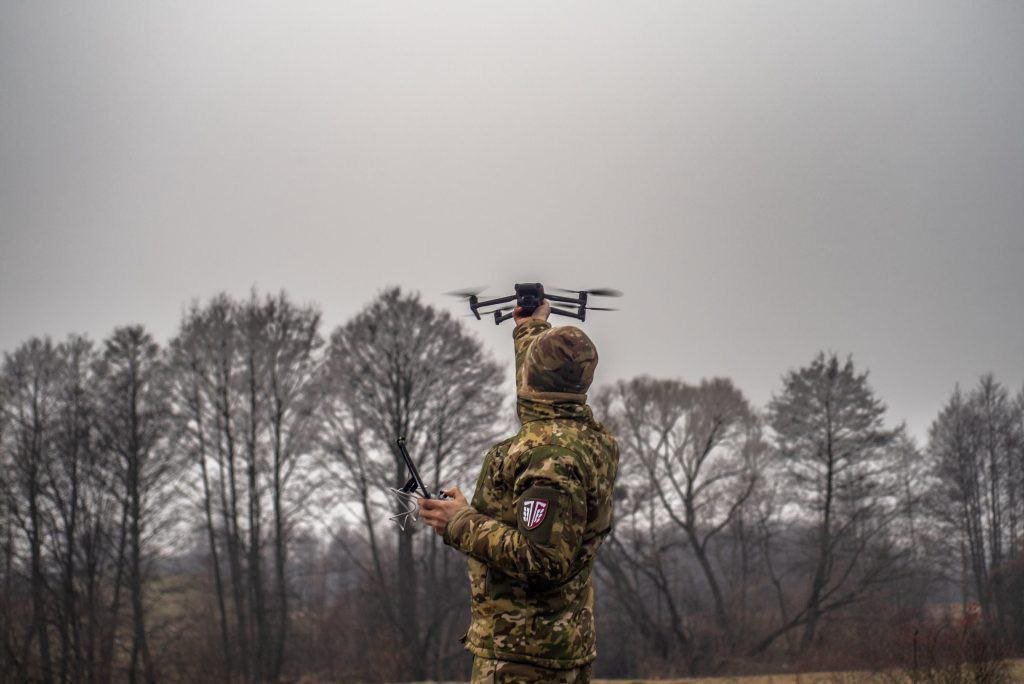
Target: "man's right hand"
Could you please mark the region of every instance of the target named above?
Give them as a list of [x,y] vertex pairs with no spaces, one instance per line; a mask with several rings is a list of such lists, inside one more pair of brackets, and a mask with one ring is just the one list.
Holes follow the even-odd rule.
[[518,306],[513,310],[513,319],[517,327],[527,321],[534,319],[543,321],[547,321],[550,314],[550,303],[546,299],[530,314],[524,314],[522,308]]

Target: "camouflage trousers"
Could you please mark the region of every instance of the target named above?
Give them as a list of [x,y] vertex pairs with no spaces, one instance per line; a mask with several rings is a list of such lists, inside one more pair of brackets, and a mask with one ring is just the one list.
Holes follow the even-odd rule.
[[589,684],[591,666],[586,665],[570,670],[556,670],[528,664],[482,658],[478,656],[474,657],[471,684]]

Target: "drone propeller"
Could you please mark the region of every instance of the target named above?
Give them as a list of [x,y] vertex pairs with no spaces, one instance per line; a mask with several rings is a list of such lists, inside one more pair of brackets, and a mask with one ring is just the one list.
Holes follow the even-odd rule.
[[615,308],[599,307],[595,307],[587,306],[583,308],[588,310],[607,311],[617,311],[620,309]]
[[463,299],[467,299],[471,297],[480,295],[486,288],[486,286],[475,286],[443,293],[446,295]]
[[563,288],[551,288],[558,291],[567,292],[578,294],[585,293],[589,295],[600,296],[619,297],[624,295],[621,291],[611,288],[598,288],[586,290],[575,290]]

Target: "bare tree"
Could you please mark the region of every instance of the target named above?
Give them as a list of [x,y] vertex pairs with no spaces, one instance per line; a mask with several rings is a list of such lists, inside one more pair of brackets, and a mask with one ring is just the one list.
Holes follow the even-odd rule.
[[[733,541],[743,541],[742,512],[758,485],[765,450],[758,421],[745,398],[727,379],[706,380],[695,386],[678,381],[642,377],[607,388],[598,402],[604,419],[616,433],[622,445],[625,468],[619,479],[629,492],[630,513],[626,518],[634,527],[628,534],[620,528],[612,538],[612,549],[630,540],[634,551],[607,555],[604,569],[619,576],[620,587],[632,586],[616,563],[619,559],[633,565],[658,591],[671,617],[672,632],[689,656],[691,673],[700,668],[702,663],[735,650],[742,627],[742,601],[736,601],[733,592],[743,593],[748,576],[741,570],[750,548],[737,549],[741,571],[734,575],[727,575],[712,548],[724,530],[734,531]],[[717,647],[695,649],[686,614],[678,603],[664,558],[677,540],[683,542],[697,565],[711,597],[712,613],[717,633],[704,630],[700,638],[717,642]],[[635,528],[637,514],[647,514],[646,522]],[[647,548],[636,546],[646,530]],[[648,616],[640,616],[640,625],[651,622]],[[725,586],[729,579],[738,581],[735,586]],[[631,610],[639,611],[639,602]]]
[[319,400],[318,376],[323,342],[319,334],[321,315],[313,306],[297,307],[282,293],[276,297],[268,297],[259,306],[260,314],[253,318],[262,325],[254,332],[262,342],[261,354],[266,418],[268,454],[264,464],[268,471],[272,522],[276,621],[274,625],[265,628],[274,635],[266,645],[268,651],[266,668],[269,679],[276,679],[283,668],[288,629],[289,593],[287,578],[288,544],[291,531],[292,508],[303,505],[315,485],[312,480],[301,480],[303,459],[311,454],[315,440],[315,413]]
[[[237,643],[242,677],[248,681],[276,680],[284,666],[289,619],[288,543],[296,510],[300,510],[313,484],[301,464],[314,445],[315,409],[319,400],[318,370],[321,362],[320,312],[311,306],[298,307],[283,294],[259,298],[254,291],[246,302],[236,303],[225,295],[216,296],[204,308],[194,303],[183,320],[179,334],[171,343],[176,417],[184,440],[193,458],[198,499],[210,554],[227,677],[234,669],[233,643]],[[235,629],[232,637],[227,614],[229,604],[235,607]],[[273,564],[273,580],[268,582],[266,566],[268,554]],[[228,582],[222,575],[221,558],[227,556]],[[227,584],[233,587],[230,602],[227,595]]]
[[885,407],[868,385],[866,373],[857,373],[850,358],[841,363],[836,355],[819,354],[809,365],[785,375],[782,390],[769,404],[770,423],[776,435],[779,454],[786,464],[789,490],[802,516],[813,523],[813,532],[806,541],[809,570],[805,595],[795,610],[786,611],[790,618],[754,648],[764,649],[781,634],[802,624],[801,650],[813,643],[822,617],[863,597],[868,589],[893,577],[904,554],[892,542],[889,531],[899,512],[893,480],[895,430],[885,428],[883,421]]
[[[30,627],[19,654],[14,654],[19,664],[18,669],[29,678],[48,683],[55,680],[49,630],[51,616],[47,599],[50,589],[44,557],[48,524],[46,467],[52,453],[58,410],[60,360],[51,339],[32,338],[10,354],[5,355],[2,378],[5,428],[3,435],[4,489],[9,496],[8,509],[16,527],[24,537],[28,558],[28,583],[31,600]],[[28,651],[34,641],[37,649],[37,666],[30,667]]]
[[[0,462],[6,464],[0,475],[0,490],[4,492],[5,552],[5,614],[13,616],[18,602],[15,586],[21,583],[19,570],[26,568],[33,615],[45,614],[46,633],[41,636],[35,619],[28,619],[30,627],[19,647],[15,619],[5,620],[3,651],[18,679],[47,679],[48,675],[63,681],[103,681],[110,667],[103,644],[112,644],[116,621],[107,602],[112,565],[111,538],[115,536],[121,513],[109,485],[109,472],[95,447],[96,410],[94,366],[97,356],[87,339],[73,335],[57,346],[46,340],[32,340],[7,357],[1,385],[6,398],[0,431]],[[33,660],[27,656],[32,644],[38,644],[39,652]],[[13,537],[16,526],[25,534],[23,542]],[[50,653],[49,675],[42,651]],[[30,590],[42,586],[42,595]],[[57,649],[50,641],[55,633]]]
[[[18,657],[17,637],[15,626],[16,604],[14,589],[15,585],[15,565],[13,499],[13,493],[6,478],[0,475],[0,525],[2,537],[0,541],[0,572],[2,576],[0,580],[0,636],[0,678],[5,680],[27,679],[25,667]],[[0,408],[0,444],[2,444],[5,423],[2,408]],[[9,471],[8,462],[0,450],[0,470]],[[4,404],[4,397],[0,393],[0,407]]]
[[99,422],[100,447],[109,457],[114,486],[122,502],[127,543],[126,572],[132,618],[131,649],[128,670],[129,681],[133,682],[141,676],[147,683],[156,682],[157,672],[150,646],[145,613],[145,541],[161,513],[166,513],[166,500],[161,496],[169,478],[176,474],[178,462],[173,451],[167,448],[169,429],[169,408],[167,402],[167,371],[159,347],[141,326],[129,326],[116,329],[106,341],[103,355],[96,367],[99,384],[99,400],[103,409]]
[[933,458],[939,491],[933,499],[939,513],[956,539],[962,543],[964,558],[973,591],[985,619],[998,624],[1001,630],[1009,631],[1007,606],[1014,601],[1002,583],[994,581],[993,576],[1000,566],[1018,557],[1021,540],[1019,525],[1021,492],[1021,438],[1019,410],[1005,388],[991,375],[984,375],[974,390],[965,396],[957,387],[930,428],[928,449]]
[[98,483],[89,478],[92,463],[95,459],[93,434],[95,421],[92,369],[96,359],[91,343],[81,337],[73,336],[57,348],[59,367],[56,423],[53,438],[53,453],[45,463],[47,493],[53,513],[52,552],[60,577],[55,606],[57,628],[60,639],[60,678],[61,682],[82,680],[84,672],[82,634],[83,628],[80,619],[79,577],[82,573],[77,562],[80,555],[82,523],[88,521],[90,513],[89,487]]
[[[419,580],[421,573],[437,583],[444,567],[453,564],[450,554],[438,553],[438,541],[432,533],[423,543],[418,567],[414,543],[415,526],[397,533],[397,576],[394,584],[388,581],[379,516],[386,486],[401,487],[408,477],[394,443],[397,436],[404,436],[422,474],[432,483],[465,480],[466,471],[476,472],[483,447],[492,440],[502,405],[499,367],[451,315],[437,311],[395,288],[384,292],[362,312],[332,334],[325,378],[325,465],[334,474],[338,497],[357,506],[373,558],[371,571],[386,601],[391,622],[409,646],[408,672],[416,679],[426,676],[428,650],[433,649],[435,663],[439,662],[437,634],[452,620],[451,600],[437,590],[421,591]],[[419,605],[428,609],[421,616]]]
[[[222,571],[219,538],[226,539],[230,548],[234,539],[226,504],[226,496],[221,497],[222,526],[215,523],[215,509],[218,501],[215,488],[219,482],[221,493],[225,492],[223,477],[215,482],[211,470],[223,465],[223,438],[218,426],[223,425],[223,412],[218,409],[223,395],[222,375],[220,361],[225,355],[224,348],[230,345],[234,332],[226,319],[230,306],[225,297],[217,297],[203,310],[194,302],[183,319],[178,335],[170,343],[175,410],[181,444],[187,448],[199,471],[199,493],[214,582],[225,679],[231,681],[234,668],[234,644],[230,636],[225,582]],[[235,603],[238,625],[243,624],[240,601]],[[232,569],[241,567],[228,548]],[[232,572],[231,579],[237,585],[238,578]]]
[[[985,511],[984,515],[991,569],[996,570],[1014,555],[1019,540],[1017,528],[1018,500],[1021,496],[1014,483],[1017,468],[1015,463],[1018,447],[1017,423],[1011,399],[1007,390],[992,374],[985,374],[971,396],[971,402],[977,412],[981,454],[985,470],[983,476],[987,483],[983,496]],[[996,609],[995,619],[1001,631],[1008,631],[1006,604],[1009,600],[1002,582],[993,582],[991,588]]]

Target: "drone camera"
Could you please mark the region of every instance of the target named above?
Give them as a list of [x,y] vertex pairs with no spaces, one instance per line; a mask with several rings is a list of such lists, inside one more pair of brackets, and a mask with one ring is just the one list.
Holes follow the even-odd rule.
[[541,305],[545,297],[544,289],[542,283],[516,283],[515,288],[517,301],[517,305],[523,309],[524,313],[530,313]]

